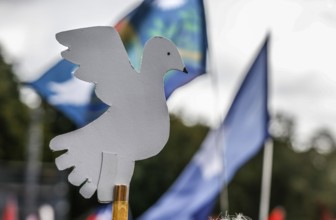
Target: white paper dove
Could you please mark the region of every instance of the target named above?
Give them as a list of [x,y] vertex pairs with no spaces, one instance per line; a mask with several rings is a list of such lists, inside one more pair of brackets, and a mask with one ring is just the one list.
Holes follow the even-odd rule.
[[64,58],[80,66],[75,73],[76,78],[96,84],[95,92],[100,99],[111,107],[99,118],[82,128],[53,138],[50,143],[50,147],[53,151],[68,150],[56,159],[57,169],[62,170],[73,167],[72,171],[68,177],[69,182],[77,186],[81,186],[80,193],[86,198],[91,197],[97,189],[99,202],[109,202],[113,200],[113,185],[129,185],[134,169],[134,161],[148,158],[159,153],[168,140],[170,127],[169,118],[163,86],[163,77],[166,72],[173,69],[186,72],[182,59],[175,45],[170,41],[161,37],[154,37],[147,42],[144,48],[140,73],[136,72],[130,63],[126,51],[117,31],[113,27],[92,27],[61,32],[56,35],[57,40],[69,49],[61,53]]

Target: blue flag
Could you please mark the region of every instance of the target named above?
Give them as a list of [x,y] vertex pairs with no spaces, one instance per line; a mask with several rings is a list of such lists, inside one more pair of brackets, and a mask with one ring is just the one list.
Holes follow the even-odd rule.
[[269,117],[267,107],[267,96],[268,92],[267,73],[267,39],[247,74],[233,102],[225,119],[220,128],[210,131],[203,143],[200,149],[194,156],[192,160],[169,190],[160,198],[158,202],[143,214],[139,220],[168,220],[172,219],[195,220],[201,220],[208,219],[217,197],[224,185],[230,182],[238,169],[260,150],[265,140],[269,136],[268,127]]
[[[179,74],[175,71],[171,71],[165,75],[164,82],[166,99],[170,96],[174,90],[190,81],[199,75],[205,73],[205,69],[207,41],[204,10],[202,0],[161,1],[157,0],[145,0],[133,11],[118,23],[116,27],[123,41],[129,55],[131,62],[136,69],[139,69],[140,60],[145,42],[154,36],[163,36],[168,38],[176,44],[180,51],[189,74]],[[100,102],[93,92],[93,87],[86,83],[74,78],[72,73],[77,66],[62,59],[40,78],[30,84],[36,91],[52,105],[61,111],[70,119],[79,126],[82,126],[93,120],[99,116],[107,109],[106,105]]]

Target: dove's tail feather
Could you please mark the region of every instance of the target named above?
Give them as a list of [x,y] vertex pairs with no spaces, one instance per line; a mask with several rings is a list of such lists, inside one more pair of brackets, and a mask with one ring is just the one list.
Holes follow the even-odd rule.
[[133,174],[134,168],[134,162],[119,155],[112,153],[103,152],[103,157],[102,164],[98,186],[97,192],[98,196],[98,200],[103,203],[105,203],[113,201],[113,189],[115,185],[124,185],[129,186],[130,181]]
[[97,189],[97,182],[90,179],[86,177],[88,175],[86,175],[79,170],[74,167],[74,168],[70,174],[68,176],[68,181],[72,184],[76,186],[81,186],[80,193],[84,198],[90,198],[94,194]]
[[57,170],[64,170],[66,169],[74,166],[73,161],[70,157],[68,153],[65,153],[61,155],[55,159],[55,163],[57,168],[59,169]]
[[93,183],[89,180],[87,180],[83,185],[80,190],[81,191],[79,191],[81,195],[85,198],[91,198],[93,194],[94,194],[97,189],[97,185]]
[[52,151],[59,151],[66,150],[67,148],[66,144],[64,143],[69,143],[64,141],[65,138],[64,138],[66,134],[62,135],[60,135],[53,138],[50,142],[49,146]]
[[86,177],[85,173],[83,173],[78,169],[75,167],[72,171],[68,176],[68,181],[72,184],[76,186],[81,186],[79,193],[85,198],[90,198],[94,194],[97,189],[97,182],[92,180],[91,179]]
[[85,174],[80,173],[80,171],[78,169],[74,168],[70,174],[68,176],[68,181],[72,184],[76,186],[79,186],[84,183],[87,179],[85,176]]

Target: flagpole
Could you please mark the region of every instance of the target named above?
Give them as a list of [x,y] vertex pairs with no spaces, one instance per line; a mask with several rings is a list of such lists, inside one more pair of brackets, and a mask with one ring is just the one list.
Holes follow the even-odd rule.
[[269,212],[270,197],[271,185],[272,170],[273,160],[273,140],[274,139],[270,138],[265,142],[263,161],[262,181],[261,192],[261,196],[259,214],[259,220],[266,220]]
[[[262,175],[261,195],[260,199],[259,216],[259,220],[266,220],[269,212],[270,199],[271,185],[272,174],[273,158],[273,139],[270,135],[264,144],[263,166]],[[270,35],[269,31],[266,38],[267,47],[269,48]],[[268,60],[267,63],[267,71],[269,72]],[[269,75],[267,78],[267,83],[269,84]],[[267,93],[267,100],[269,95]],[[266,59],[268,59],[268,54],[267,57]],[[269,86],[268,87],[267,85],[268,89],[269,91]]]
[[29,109],[30,113],[30,124],[28,134],[27,153],[26,164],[25,177],[23,207],[24,216],[25,218],[29,215],[36,214],[37,210],[39,189],[38,188],[38,180],[40,175],[41,169],[41,162],[40,162],[42,143],[42,133],[41,122],[43,114],[43,110],[40,105],[36,108]]

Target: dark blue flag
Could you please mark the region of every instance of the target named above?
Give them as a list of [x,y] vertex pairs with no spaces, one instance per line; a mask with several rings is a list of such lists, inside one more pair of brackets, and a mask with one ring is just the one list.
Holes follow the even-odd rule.
[[148,210],[140,217],[140,220],[169,220],[173,219],[194,220],[201,220],[208,219],[217,197],[224,185],[231,181],[237,170],[260,150],[265,140],[269,136],[268,131],[269,116],[267,105],[268,84],[267,79],[267,39],[255,60],[242,83],[225,119],[220,128],[210,131],[203,143],[200,149],[194,156],[192,160],[169,190]]

